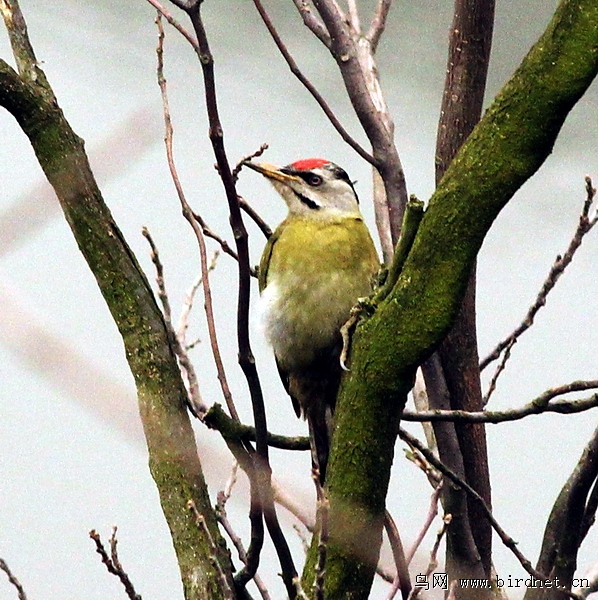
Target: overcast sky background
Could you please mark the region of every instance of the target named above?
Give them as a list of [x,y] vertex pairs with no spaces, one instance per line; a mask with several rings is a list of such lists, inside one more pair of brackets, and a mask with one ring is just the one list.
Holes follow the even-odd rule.
[[[39,168],[29,144],[10,115],[0,111],[0,553],[34,599],[125,597],[117,581],[104,570],[86,533],[94,527],[107,539],[114,524],[119,526],[121,560],[145,600],[182,597],[177,565],[150,473],[136,407],[135,392],[118,332]],[[36,53],[74,130],[84,138],[106,200],[126,238],[152,281],[154,274],[141,228],[147,225],[161,251],[172,305],[179,308],[199,268],[195,241],[181,216],[164,158],[161,107],[155,72],[156,33],[153,9],[143,1],[79,3],[75,0],[21,1]],[[480,352],[482,356],[517,325],[534,299],[555,256],[567,248],[584,199],[584,175],[591,174],[598,183],[598,87],[594,85],[570,116],[549,160],[500,215],[480,254],[478,305]],[[291,76],[261,24],[251,2],[205,0],[204,13],[215,59],[222,120],[230,159],[234,162],[268,141],[267,161],[282,164],[310,156],[324,156],[343,166],[355,180],[367,220],[373,229],[368,166],[343,144],[302,86]],[[396,2],[378,54],[383,86],[396,123],[396,136],[410,191],[427,200],[433,189],[435,131],[444,78],[447,34],[452,14],[451,1]],[[595,411],[575,416],[542,416],[488,428],[495,516],[535,563],[545,521],[554,500],[596,424]],[[597,232],[592,232],[531,329],[519,343],[491,401],[491,408],[518,407],[549,387],[596,376]],[[191,48],[168,27],[165,59],[174,123],[177,164],[190,201],[214,229],[230,239],[225,201],[208,144],[199,66]],[[499,1],[487,99],[495,95],[548,22],[557,2],[544,0]],[[363,141],[331,58],[303,26],[290,3],[268,2],[271,14],[298,63],[331,104],[350,132]],[[252,413],[236,358],[234,335],[234,263],[223,255],[212,278],[221,343],[238,408],[248,423]],[[388,502],[408,546],[428,507],[429,490],[423,476],[404,459],[400,443]],[[253,340],[268,404],[272,431],[304,434],[280,386],[270,353],[257,332]],[[213,498],[226,481],[231,462],[218,435],[197,426],[198,444]],[[308,457],[274,453],[275,476],[302,502],[312,497]],[[193,352],[206,402],[221,402],[199,301],[193,317],[193,333],[203,340]],[[267,184],[252,173],[243,173],[238,190],[273,224],[284,218],[285,208]],[[526,575],[496,539],[495,564],[500,576]],[[230,507],[240,533],[246,533],[246,493],[242,481]],[[595,530],[581,553],[580,574],[598,559]],[[276,598],[282,594],[270,552],[261,571]],[[257,263],[264,240],[251,228],[251,252]],[[14,589],[0,576],[0,599],[15,597]],[[6,35],[0,33],[0,56],[12,62]],[[290,532],[297,563],[302,563],[300,541]],[[381,598],[386,586],[379,584],[373,597]]]

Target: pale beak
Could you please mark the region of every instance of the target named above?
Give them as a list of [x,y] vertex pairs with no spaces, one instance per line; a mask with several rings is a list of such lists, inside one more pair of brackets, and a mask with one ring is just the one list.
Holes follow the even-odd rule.
[[297,176],[285,173],[274,165],[267,163],[254,163],[246,160],[243,164],[261,174],[267,178],[282,182],[282,183],[297,182],[303,181]]

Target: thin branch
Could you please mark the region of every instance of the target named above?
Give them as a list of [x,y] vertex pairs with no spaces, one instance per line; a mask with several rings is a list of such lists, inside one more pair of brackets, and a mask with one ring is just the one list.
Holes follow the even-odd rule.
[[202,230],[197,222],[185,196],[174,161],[173,146],[173,129],[170,114],[166,80],[164,76],[163,61],[163,53],[164,31],[160,16],[155,21],[158,27],[158,44],[156,52],[158,61],[157,70],[158,81],[162,98],[165,127],[165,142],[168,164],[172,179],[175,186],[184,216],[191,226],[197,239],[200,254],[201,274],[203,281],[204,302],[209,338],[221,388],[227,406],[231,415],[235,420],[239,420],[239,418],[229,386],[220,352],[214,317],[211,290],[209,283],[209,271],[207,257],[207,250]]
[[204,532],[208,540],[212,553],[210,560],[218,572],[221,589],[225,600],[234,600],[233,592],[229,584],[224,570],[218,559],[216,545],[213,537],[208,527],[204,516],[200,514],[193,500],[189,500],[187,505],[194,517],[196,523],[200,530]]
[[[384,202],[380,205],[386,214],[377,216],[376,220],[379,225],[389,224],[393,245],[398,240],[405,206],[408,200],[405,176],[394,140],[394,124],[384,98],[379,78],[376,62],[368,39],[356,33],[345,18],[334,0],[312,0],[331,37],[330,52],[336,61],[344,82],[346,90],[355,112],[372,147],[373,164],[379,172],[383,181]],[[374,204],[377,210],[380,204]]]
[[[553,578],[571,586],[577,563],[577,555],[585,534],[584,527],[591,517],[588,510],[595,510],[594,500],[590,497],[598,479],[598,427],[597,427],[582,453],[575,467],[564,484],[554,503],[544,531],[541,549],[537,564],[537,569],[550,574]],[[539,593],[532,589],[526,596],[533,597]],[[587,502],[589,494],[591,502]]]
[[311,6],[307,0],[292,0],[301,16],[304,23],[325,46],[329,48],[331,43],[330,35],[321,20],[312,11]]
[[329,501],[327,495],[320,482],[320,475],[318,469],[314,468],[312,471],[312,477],[316,486],[317,496],[317,517],[318,537],[317,558],[315,568],[315,578],[313,587],[315,600],[325,600],[324,589],[327,551],[329,536],[329,528],[328,524],[329,518]]
[[532,326],[537,313],[546,304],[547,296],[555,286],[560,277],[571,262],[584,237],[595,225],[598,220],[598,211],[591,219],[588,215],[596,193],[590,177],[585,177],[585,183],[586,197],[576,230],[564,255],[557,257],[548,274],[535,301],[529,309],[525,317],[518,327],[506,338],[499,343],[480,363],[481,371],[500,356],[502,352],[510,349],[522,334]]
[[22,585],[16,577],[12,572],[5,560],[0,558],[0,570],[4,571],[8,578],[8,581],[16,588],[19,600],[28,600],[24,589]]
[[348,10],[348,20],[350,23],[352,28],[357,35],[361,35],[361,27],[359,13],[356,0],[347,0]]
[[402,439],[422,453],[427,460],[446,477],[469,494],[478,502],[483,512],[502,542],[513,554],[526,572],[535,578],[543,582],[550,582],[550,587],[557,589],[575,600],[581,600],[580,596],[572,592],[557,585],[558,583],[537,570],[533,568],[532,564],[517,547],[517,542],[507,534],[494,517],[491,510],[481,496],[466,482],[444,464],[423,444],[418,439],[402,428],[399,428],[399,435]]
[[428,531],[431,525],[438,514],[438,504],[443,484],[442,479],[435,488],[431,496],[430,501],[429,509],[425,520],[410,548],[406,555],[407,564],[411,564],[416,552]]
[[386,26],[387,18],[392,4],[392,0],[378,0],[378,2],[374,16],[371,21],[370,28],[366,36],[369,41],[373,53],[376,52],[378,44]]
[[230,220],[238,256],[238,277],[237,330],[238,360],[247,381],[250,394],[256,433],[256,444],[257,452],[251,454],[256,470],[256,477],[260,499],[264,519],[279,559],[284,583],[290,598],[294,600],[297,591],[294,582],[297,574],[288,545],[278,521],[270,482],[271,474],[268,455],[267,422],[262,389],[256,367],[249,336],[249,310],[251,293],[248,236],[243,220],[233,175],[225,149],[223,135],[223,128],[220,120],[216,88],[213,57],[202,18],[200,1],[184,4],[178,0],[173,0],[186,11],[192,23],[200,48],[199,58],[202,70],[206,108],[209,125],[209,137],[229,207]]
[[506,367],[506,365],[511,356],[511,352],[513,347],[517,341],[517,337],[513,337],[505,348],[500,362],[496,368],[494,373],[488,386],[488,388],[482,399],[482,406],[486,406],[488,403],[491,396],[496,388],[498,379]]
[[193,215],[194,218],[199,224],[205,237],[212,239],[218,243],[224,253],[230,256],[236,260],[238,260],[238,254],[234,251],[226,240],[217,234],[211,229],[209,227],[206,222],[200,214],[194,212]]
[[560,386],[548,389],[530,402],[519,408],[501,411],[485,411],[473,412],[458,410],[431,410],[414,412],[409,410],[403,412],[402,419],[406,421],[445,421],[483,423],[498,423],[518,420],[528,416],[552,412],[563,414],[571,414],[585,411],[598,406],[598,393],[584,399],[569,401],[564,400],[551,402],[553,398],[564,394],[598,388],[598,380],[589,380],[587,381],[576,381]]
[[435,571],[438,566],[437,554],[442,540],[447,531],[452,519],[451,514],[446,514],[443,518],[443,523],[441,529],[437,532],[436,539],[431,552],[429,562],[425,572],[425,574],[416,576],[416,583],[413,589],[409,595],[408,600],[414,600],[418,598],[422,589],[428,589],[430,575]]
[[238,196],[238,200],[240,208],[251,218],[258,227],[267,240],[272,234],[272,230],[267,224],[246,200],[240,196]]
[[[244,444],[248,442],[254,442],[256,439],[256,432],[253,426],[245,425],[236,421],[226,414],[219,404],[214,404],[209,410],[204,418],[204,422],[207,426],[220,432],[224,440]],[[303,451],[310,449],[309,440],[308,436],[297,436],[293,437],[267,433],[267,441],[269,446],[281,449]]]
[[147,0],[159,13],[167,22],[183,35],[183,36],[191,45],[195,51],[195,52],[199,54],[199,46],[197,41],[189,31],[174,18],[158,0]]
[[[230,476],[225,485],[224,489],[217,494],[217,502],[215,508],[217,518],[219,522],[228,535],[236,549],[240,560],[246,567],[250,561],[241,538],[237,535],[228,518],[226,511],[226,502],[230,499],[233,488],[237,480],[237,473],[239,465],[239,461],[235,459]],[[269,593],[261,577],[254,571],[253,579],[260,594],[264,600],[270,600]]]
[[44,73],[40,67],[30,41],[26,23],[17,0],[0,0],[0,10],[8,33],[12,51],[15,59],[20,77],[23,82],[36,88],[37,92],[41,94],[47,102],[57,101]]
[[254,4],[271,36],[291,71],[314,98],[342,139],[350,146],[365,160],[373,166],[377,166],[377,161],[347,132],[323,97],[311,82],[301,71],[279,35],[270,18],[263,6],[260,0],[253,0]]
[[[199,275],[192,284],[189,290],[187,291],[179,319],[176,329],[176,334],[182,347],[188,350],[190,346],[186,340],[187,333],[189,326],[189,319],[198,290],[203,284],[203,278]],[[215,251],[208,267],[208,272],[210,273],[215,270],[220,252]]]
[[180,367],[184,372],[187,380],[188,390],[188,406],[193,415],[198,418],[202,418],[208,409],[207,405],[203,402],[200,391],[197,375],[188,354],[184,339],[184,332],[182,337],[174,328],[172,320],[172,313],[165,285],[163,267],[157,247],[148,229],[145,226],[142,230],[143,235],[147,240],[151,249],[151,259],[156,269],[156,280],[158,288],[158,297],[162,305],[165,325],[171,342],[172,347],[178,359]]
[[113,527],[110,543],[111,553],[109,556],[101,541],[100,535],[94,530],[89,531],[89,536],[95,543],[96,551],[101,557],[103,563],[106,567],[108,572],[116,576],[121,582],[130,600],[142,600],[140,595],[136,593],[134,587],[127,574],[123,569],[118,557],[117,548],[117,539],[116,537],[117,527]]
[[386,510],[384,526],[387,534],[393,555],[395,565],[396,573],[392,583],[392,587],[387,597],[387,600],[393,600],[399,590],[401,591],[402,599],[407,600],[412,590],[408,567],[409,562],[406,557],[398,529],[394,520],[388,510]]
[[238,161],[236,165],[232,171],[232,175],[235,182],[236,182],[241,171],[245,166],[246,162],[259,157],[263,155],[263,154],[269,147],[268,143],[263,143],[257,150],[243,157]]
[[[244,565],[248,564],[247,554],[241,538],[237,535],[229,520],[223,503],[221,503],[221,493],[219,493],[216,508],[217,517],[219,522],[226,532],[237,551],[239,558]],[[255,573],[253,576],[253,580],[263,600],[270,600],[270,595],[264,583],[259,574]]]

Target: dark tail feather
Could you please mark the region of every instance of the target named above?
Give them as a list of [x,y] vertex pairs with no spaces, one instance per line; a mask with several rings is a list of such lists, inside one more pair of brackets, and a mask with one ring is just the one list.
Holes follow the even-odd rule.
[[324,484],[329,454],[330,447],[332,420],[332,411],[330,406],[325,405],[313,406],[306,416],[309,428],[312,463],[313,468],[318,470],[320,485]]

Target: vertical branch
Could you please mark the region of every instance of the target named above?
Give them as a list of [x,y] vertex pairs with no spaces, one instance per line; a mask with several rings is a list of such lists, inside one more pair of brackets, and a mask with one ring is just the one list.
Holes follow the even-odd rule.
[[[436,180],[438,185],[451,161],[480,118],[484,96],[492,38],[494,15],[494,0],[456,0],[454,17],[450,34],[448,63],[437,138],[436,157]],[[475,315],[475,270],[474,266],[462,305],[453,327],[438,350],[451,408],[474,411],[483,409],[480,381]],[[484,424],[457,424],[434,427],[455,432],[457,445],[445,436],[439,436],[438,445],[442,460],[461,463],[464,477],[490,506],[490,488],[487,451]],[[454,519],[447,533],[448,565],[453,565],[459,572],[459,565],[470,564],[473,559],[481,560],[486,577],[490,575],[491,561],[491,527],[481,514],[478,504],[467,497],[460,514],[451,510]],[[462,492],[447,485],[442,495],[445,505],[454,503],[453,495],[462,496]],[[461,542],[473,535],[473,553],[461,553],[460,549],[468,548]],[[430,398],[431,407],[436,407],[438,400],[433,393]],[[455,573],[449,573],[449,579],[454,579]],[[461,457],[448,455],[461,453]]]
[[[595,498],[592,493],[592,487],[598,485],[598,428],[596,428],[576,466],[564,485],[553,506],[544,534],[541,550],[536,569],[548,574],[551,578],[559,580],[560,585],[570,589],[577,566],[577,553],[587,531],[585,527],[589,517],[588,510],[596,511]],[[557,590],[546,590],[529,588],[525,596],[525,600],[560,600],[566,598],[565,594]]]
[[[205,517],[227,577],[232,582],[232,569],[211,505],[186,405],[186,392],[162,315],[146,278],[104,201],[89,164],[83,142],[70,127],[44,77],[35,77],[35,84],[21,77],[0,59],[0,104],[13,115],[30,141],[40,165],[54,190],[79,248],[96,280],[123,340],[126,358],[135,380],[140,414],[148,449],[150,469],[160,495],[161,505],[170,530],[179,565],[186,600],[221,600],[223,596],[219,578],[209,559],[214,555],[204,536],[196,528],[185,509],[186,502],[191,498]],[[16,26],[15,11],[19,9],[15,1],[0,0],[2,16]],[[26,36],[24,25],[18,35]]]
[[251,270],[249,260],[248,236],[242,217],[233,174],[225,151],[223,131],[219,116],[214,69],[214,61],[201,15],[201,0],[186,2],[179,0],[172,1],[187,13],[193,26],[199,46],[199,57],[203,74],[204,90],[209,126],[209,137],[216,160],[217,168],[223,184],[229,208],[231,226],[235,240],[238,262],[237,338],[239,354],[239,362],[247,381],[251,397],[256,433],[256,454],[252,454],[256,464],[256,476],[259,482],[259,489],[265,522],[279,558],[284,582],[291,600],[295,597],[296,589],[293,582],[297,575],[289,549],[277,518],[271,485],[271,470],[269,465],[266,415],[262,391],[249,338],[249,315]]
[[[314,0],[313,3],[329,33],[331,41],[330,51],[336,61],[344,82],[347,93],[357,116],[372,146],[373,154],[376,164],[384,185],[386,218],[377,216],[377,224],[389,223],[392,243],[396,244],[399,236],[404,210],[408,197],[404,173],[394,141],[394,125],[384,99],[378,76],[378,71],[374,56],[375,46],[370,39],[359,32],[345,19],[333,0]],[[383,9],[376,14],[385,15]],[[379,42],[375,35],[372,41]]]

